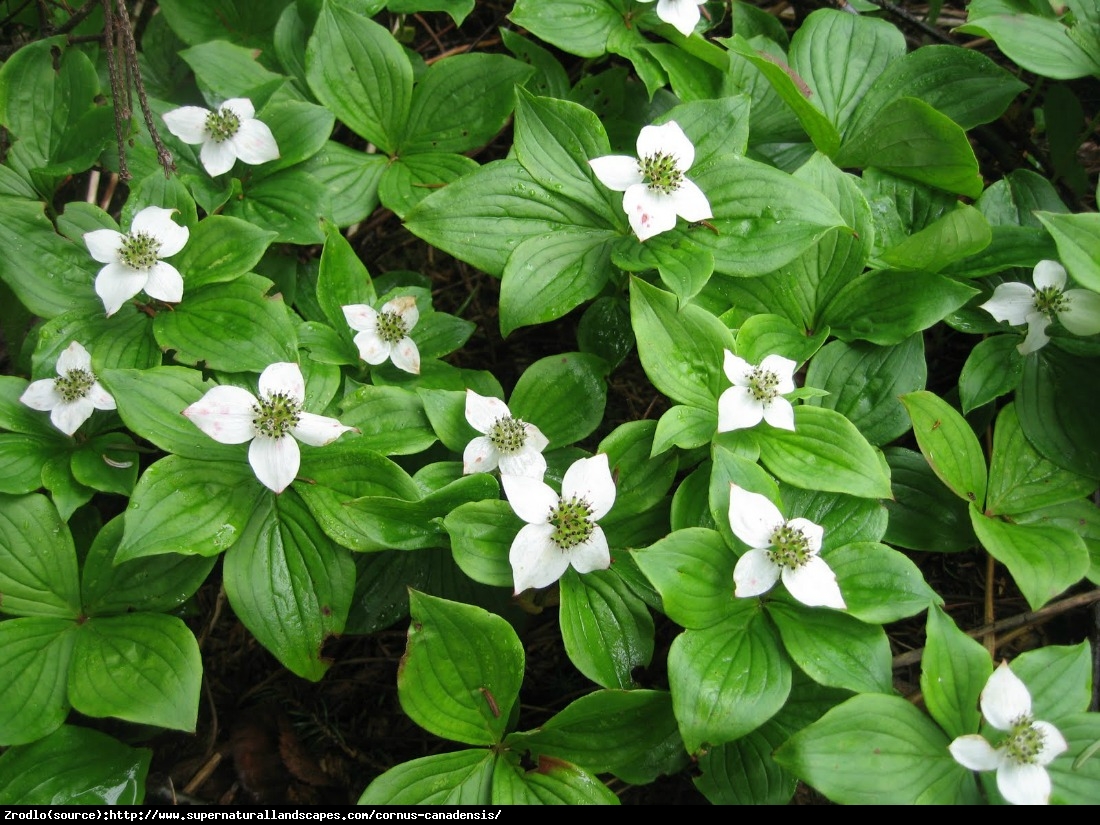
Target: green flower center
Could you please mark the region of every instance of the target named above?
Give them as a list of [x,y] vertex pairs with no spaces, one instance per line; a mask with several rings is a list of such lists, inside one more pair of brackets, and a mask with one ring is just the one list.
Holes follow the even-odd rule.
[[755,400],[766,403],[771,401],[779,395],[777,389],[779,382],[779,377],[775,372],[764,370],[758,366],[753,368],[748,377],[748,387],[750,392]]
[[60,376],[54,380],[55,389],[65,402],[72,402],[85,397],[95,382],[95,376],[89,371],[82,369],[69,370],[65,375]]
[[561,550],[568,550],[586,541],[591,535],[594,529],[594,524],[590,519],[592,508],[587,502],[574,496],[567,500],[562,498],[556,506],[551,508],[549,522],[554,528],[551,539]]
[[650,190],[667,195],[679,189],[683,180],[683,174],[678,168],[676,158],[671,155],[663,153],[657,153],[639,160],[639,169]]
[[1037,763],[1039,755],[1042,751],[1045,737],[1042,731],[1033,724],[1033,717],[1027,713],[1013,721],[1008,735],[1001,745],[1005,750],[1007,757],[1016,764],[1024,765]]
[[380,338],[387,343],[394,345],[401,341],[408,334],[408,326],[402,317],[398,313],[390,311],[379,312],[377,323],[377,333]]
[[1071,303],[1060,288],[1051,286],[1036,290],[1034,301],[1036,309],[1051,318],[1058,313],[1066,310]]
[[298,423],[301,415],[301,404],[282,392],[275,392],[261,399],[253,407],[253,416],[252,423],[259,435],[277,439],[287,436]]
[[527,433],[523,421],[509,416],[504,416],[497,420],[489,430],[488,437],[493,444],[502,454],[513,454],[521,450],[527,439]]
[[221,143],[231,138],[240,130],[240,120],[229,108],[223,108],[216,112],[211,112],[206,116],[205,129],[215,143]]
[[143,232],[132,232],[124,236],[119,251],[119,257],[122,263],[132,269],[142,271],[151,269],[157,262],[157,255],[161,247],[161,242],[149,233]]
[[767,552],[768,556],[775,564],[793,571],[805,565],[813,555],[810,549],[808,540],[801,529],[793,527],[787,522],[773,530],[770,541],[772,546]]

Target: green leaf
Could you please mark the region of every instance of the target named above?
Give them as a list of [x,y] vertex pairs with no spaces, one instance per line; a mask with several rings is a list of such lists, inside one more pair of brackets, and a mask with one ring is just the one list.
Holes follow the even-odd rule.
[[38,493],[19,497],[0,495],[0,591],[3,595],[2,609],[4,613],[16,616],[38,616],[74,619],[81,613],[76,553],[68,526],[61,519],[55,507],[46,497]]
[[234,0],[218,3],[216,14],[211,13],[211,7],[205,3],[196,3],[191,0],[167,0],[160,6],[172,29],[185,42],[192,45],[212,40],[230,40],[252,47],[260,48],[270,44],[272,32],[287,0]]
[[363,220],[377,207],[379,182],[390,161],[385,154],[360,152],[330,140],[319,152],[303,164],[303,168],[311,174],[329,193],[332,220],[337,226],[346,227]]
[[711,803],[717,805],[760,804],[785,805],[791,801],[797,786],[797,779],[775,763],[772,754],[787,739],[787,732],[775,722],[768,722],[755,730],[736,740],[711,749],[699,756],[698,765],[701,774],[693,780],[696,786]]
[[548,757],[540,757],[538,766],[531,770],[526,770],[518,764],[519,759],[509,754],[503,754],[498,757],[494,766],[491,803],[498,805],[560,804],[573,806],[599,804],[614,805],[619,803],[618,797],[592,774],[572,764]]
[[620,519],[647,511],[659,503],[672,487],[678,467],[677,456],[669,454],[653,458],[651,449],[657,424],[650,420],[640,420],[621,424],[597,446],[596,452],[606,453],[617,484],[615,504],[615,518]]
[[686,750],[691,753],[737,739],[756,729],[774,715],[785,703],[791,687],[791,667],[772,628],[751,600],[745,600],[746,608],[709,628],[685,631],[674,640],[669,652],[668,673],[674,708]]
[[992,39],[1009,59],[1023,68],[1045,77],[1057,79],[1071,79],[1100,74],[1100,61],[1095,53],[1084,48],[1071,36],[1071,30],[1060,22],[1043,18],[1033,14],[997,14],[970,20],[954,30],[960,33],[974,34]]
[[363,792],[358,801],[359,805],[402,805],[425,804],[452,805],[486,805],[490,802],[493,768],[498,756],[489,750],[479,748],[427,756],[397,765],[374,779]]
[[372,279],[366,267],[344,236],[333,226],[329,226],[321,256],[317,279],[317,299],[331,327],[341,332],[346,339],[352,336],[347,331],[348,325],[342,309],[344,305],[361,304],[373,305],[377,298]]
[[144,369],[161,365],[163,354],[153,335],[153,319],[133,305],[125,305],[110,318],[97,311],[93,314],[80,310],[69,311],[56,316],[38,328],[38,345],[32,358],[36,374],[50,364],[50,372],[58,355],[73,341],[79,341],[91,354],[96,371],[108,368],[117,369]]
[[307,79],[314,94],[341,122],[388,154],[395,152],[401,142],[409,115],[413,93],[413,69],[405,52],[388,30],[364,16],[332,3],[325,3],[307,47],[306,58]]
[[972,198],[978,198],[984,186],[976,158],[963,129],[949,118],[922,101],[912,97],[900,97],[878,111],[862,131],[849,137],[832,159],[840,167],[874,167],[902,177]]
[[826,327],[811,335],[807,330],[801,329],[784,316],[763,313],[750,316],[739,327],[736,340],[737,354],[751,364],[758,364],[770,354],[778,354],[800,363],[808,361],[820,348],[828,336],[830,330]]
[[646,605],[613,570],[598,570],[582,575],[569,567],[560,580],[561,606],[559,616],[562,638],[567,654],[578,670],[594,682],[606,688],[630,688],[636,685],[633,673],[637,668],[649,666],[654,646],[654,624]]
[[515,86],[524,82],[532,73],[532,68],[505,54],[470,53],[453,55],[435,63],[421,76],[414,90],[405,133],[397,153],[405,156],[421,152],[445,152],[460,153],[479,148],[491,140],[504,126],[513,108]]
[[102,304],[94,292],[93,281],[101,265],[94,261],[86,249],[58,235],[43,211],[45,204],[12,198],[0,198],[0,246],[7,251],[0,259],[0,277],[11,289],[25,307],[39,317],[48,319],[70,310],[76,310],[86,315],[102,312]]
[[517,328],[550,321],[561,317],[584,302],[597,296],[606,285],[610,268],[610,242],[614,236],[613,232],[582,227],[573,228],[559,227],[554,232],[522,240],[508,260],[503,270],[500,297],[500,326],[502,335],[507,336]]
[[1095,437],[1095,424],[1091,411],[1092,399],[1100,397],[1100,376],[1095,368],[1095,359],[1070,355],[1053,347],[1045,347],[1035,354],[1024,359],[1023,374],[1015,396],[1016,411],[1025,437],[1046,459],[1069,471],[1091,478],[1100,478],[1100,442]]
[[967,504],[954,495],[941,481],[922,454],[900,447],[889,447],[884,452],[890,466],[894,500],[884,503],[890,515],[885,540],[891,544],[913,550],[940,552],[960,552],[974,547],[977,542],[970,524]]
[[657,269],[663,283],[678,299],[681,306],[688,303],[706,284],[714,270],[713,257],[708,251],[699,247],[686,236],[662,235],[644,244],[638,244],[615,249],[612,254],[612,260],[615,265],[629,272],[642,272]]
[[939,605],[929,608],[927,620],[927,640],[923,655],[920,683],[923,697],[931,715],[950,738],[978,733],[980,725],[979,698],[993,669],[988,651],[977,641],[961,631]]
[[75,638],[69,677],[68,697],[75,709],[91,717],[116,717],[127,721],[193,732],[196,725],[202,669],[198,642],[180,618],[157,613],[135,613],[123,616],[91,618],[80,626]]
[[[705,409],[712,409],[716,404],[723,376],[721,367],[726,349],[734,350],[733,338],[730,330],[709,312],[691,304],[679,308],[673,295],[632,276],[630,284],[630,301],[632,325],[637,339],[640,359],[648,377],[660,391],[676,402]],[[677,353],[676,359],[669,359],[668,353]]]
[[1014,524],[986,516],[973,504],[970,510],[972,526],[983,547],[996,559],[1007,567],[1032,610],[1036,610],[1085,576],[1091,564],[1088,549],[1079,534],[1058,526]]
[[849,614],[867,623],[885,624],[915,615],[935,604],[941,604],[943,600],[926,582],[919,568],[902,553],[877,542],[852,542],[831,550],[823,556],[836,575]]
[[707,443],[715,436],[717,425],[717,409],[708,410],[682,405],[676,405],[669,408],[659,420],[654,434],[652,455],[660,455],[674,445],[683,449],[693,449]]
[[378,184],[378,196],[383,205],[403,217],[417,204],[433,192],[448,185],[479,168],[476,161],[463,155],[440,152],[423,152],[396,158],[391,161],[381,174]]
[[1075,282],[1095,292],[1100,291],[1100,213],[1056,214],[1048,212],[1036,212],[1036,216],[1053,237],[1057,246],[1059,258]]
[[224,214],[243,219],[263,229],[275,231],[279,242],[297,244],[321,244],[325,237],[320,223],[331,218],[331,208],[327,189],[316,179],[299,166],[279,171],[262,179],[251,179],[242,197],[231,198],[224,207]]
[[264,494],[242,532],[239,540],[223,561],[224,584],[229,603],[244,625],[283,665],[302,678],[318,681],[331,663],[320,655],[325,638],[343,630],[354,587],[354,564],[346,551],[335,546],[323,533],[292,488],[277,497]]
[[933,722],[911,703],[897,696],[867,694],[853,697],[794,735],[774,754],[778,763],[838,804],[975,804],[980,801],[973,773],[956,763],[948,750],[949,739]]
[[837,292],[821,312],[821,322],[829,325],[834,335],[844,340],[861,339],[882,345],[898,344],[911,335],[928,328],[962,306],[977,293],[976,289],[946,277],[919,271],[872,270],[855,278]]
[[1023,359],[1018,350],[1018,338],[1008,335],[994,335],[977,343],[970,352],[960,374],[959,383],[959,394],[964,414],[968,414],[979,407],[1007,394],[1016,388],[1022,375]]
[[524,669],[524,650],[515,632],[505,620],[480,608],[412,591],[410,595],[410,612],[412,617],[407,646],[398,674],[398,695],[402,708],[418,725],[443,738],[470,744],[491,745],[502,741],[513,706],[517,700]]
[[98,376],[100,382],[116,400],[122,420],[131,431],[162,449],[180,456],[205,460],[238,460],[242,454],[241,445],[223,445],[212,440],[180,413],[215,385],[202,379],[197,370],[171,366],[140,370],[103,370]]
[[865,624],[845,613],[821,608],[808,608],[798,604],[788,604],[775,600],[768,603],[768,612],[779,631],[783,644],[792,660],[809,676],[819,684],[861,692],[884,693],[892,690],[891,656],[889,642],[882,626]]
[[260,506],[267,490],[257,481],[248,462],[205,461],[177,456],[167,456],[149,467],[143,474],[135,488],[125,515],[125,530],[117,552],[117,562],[169,553],[209,556],[216,556],[236,543],[255,509]]
[[215,557],[188,556],[175,552],[128,562],[118,562],[117,551],[123,535],[124,517],[115,517],[99,531],[83,562],[81,590],[85,614],[91,616],[122,614],[137,611],[169,611],[178,607],[194,595],[216,563]]
[[364,446],[381,453],[402,455],[420,452],[435,442],[436,438],[419,397],[415,392],[399,387],[365,385],[343,398],[340,404],[342,410],[341,423],[361,430],[356,440],[361,440]]
[[624,18],[612,3],[594,3],[590,0],[559,0],[551,7],[538,0],[517,0],[508,17],[514,25],[526,29],[535,36],[571,54],[589,58],[600,57],[607,53],[607,44],[612,35],[624,26]]
[[38,491],[43,485],[42,473],[47,463],[55,459],[61,451],[68,452],[64,445],[49,442],[20,434],[8,433],[0,433],[0,465],[6,469],[4,475],[0,480],[0,494],[21,495]]
[[454,561],[465,574],[475,581],[498,587],[513,587],[513,574],[509,559],[510,546],[524,523],[515,514],[507,501],[485,500],[459,505],[444,517],[443,525],[449,536]]
[[768,469],[784,481],[797,487],[837,492],[869,498],[891,498],[889,473],[877,452],[843,415],[827,408],[798,405],[795,409],[795,428],[794,432],[770,427],[757,428],[752,432],[760,450],[761,459]]
[[1053,785],[1051,801],[1057,804],[1082,804],[1093,805],[1100,804],[1100,762],[1097,758],[1096,744],[1100,739],[1100,714],[1092,712],[1075,714],[1060,718],[1057,727],[1067,741],[1070,749],[1047,767]]
[[[31,743],[51,733],[62,725],[68,713],[67,683],[74,638],[75,623],[69,620],[47,617],[29,617],[0,622],[0,644],[4,652],[5,665],[0,674],[0,689],[5,697],[0,709],[0,743],[6,746]],[[0,796],[3,784],[0,779]]]
[[808,366],[805,384],[828,391],[829,395],[813,399],[808,403],[835,410],[849,419],[872,445],[881,446],[903,435],[910,427],[909,418],[897,397],[902,394],[923,389],[927,376],[922,336],[915,334],[895,345],[884,347],[858,341],[850,343],[835,341],[824,346]]
[[278,144],[279,157],[256,167],[253,176],[257,179],[268,177],[281,170],[299,164],[315,155],[325,147],[333,130],[334,115],[324,108],[308,102],[295,100],[287,100],[265,107],[260,117],[270,128]]
[[1005,515],[1025,512],[1081,498],[1095,491],[1098,485],[1097,480],[1083,477],[1062,469],[1039,454],[1024,436],[1013,404],[1008,404],[997,416],[989,478],[989,488],[985,509],[986,515]]
[[733,597],[733,573],[736,557],[716,531],[699,528],[689,528],[675,531],[653,545],[633,552],[632,558],[660,594],[665,614],[676,623],[688,629],[705,629],[741,612],[743,603]]
[[633,784],[648,784],[662,774],[671,774],[687,761],[673,711],[670,694],[665,691],[635,689],[631,690],[599,690],[577,699],[530,733],[509,735],[507,745],[514,750],[525,750],[537,757],[544,755],[576,764],[593,773],[612,773]]
[[31,744],[10,748],[0,756],[0,805],[136,805],[144,800],[145,781],[153,753],[148,748],[132,748],[103,733],[93,730],[71,726],[63,726],[46,737]]
[[912,419],[914,433],[921,451],[936,474],[955,494],[964,500],[983,506],[986,494],[986,467],[984,453],[971,427],[957,410],[928,390],[904,394],[900,399]]
[[598,356],[576,352],[549,356],[538,360],[526,368],[516,383],[509,401],[509,407],[513,415],[537,426],[549,441],[549,449],[555,449],[572,444],[590,435],[603,420],[607,391],[607,364]]
[[193,228],[185,248],[171,260],[183,276],[187,289],[187,303],[192,300],[192,291],[202,286],[232,280],[250,271],[257,265],[277,233],[260,228],[249,222],[222,215],[209,215]]
[[131,438],[121,433],[111,433],[90,439],[72,454],[71,469],[74,477],[80,484],[104,492],[127,496],[131,494],[138,472],[137,451]]
[[963,259],[978,253],[990,245],[992,238],[992,231],[985,217],[975,207],[960,204],[957,208],[952,210],[932,223],[911,235],[900,243],[889,247],[879,255],[880,260],[888,266],[906,270],[920,270],[937,273]]
[[765,51],[757,51],[740,35],[735,34],[733,38],[726,41],[731,51],[744,57],[763,74],[782,100],[792,109],[805,132],[811,139],[818,150],[832,156],[840,146],[840,135],[836,127],[819,107],[811,101],[812,92],[805,82],[793,69]]
[[286,80],[284,76],[268,70],[256,60],[257,55],[254,50],[223,38],[200,43],[179,52],[179,57],[190,66],[200,87],[222,100],[235,97],[258,98],[278,88]]
[[1074,645],[1051,645],[1026,651],[1012,661],[1012,670],[1027,686],[1032,696],[1035,718],[1046,719],[1058,719],[1065,715],[1087,711],[1091,704],[1092,663],[1091,646],[1087,640]]
[[633,350],[635,345],[634,335],[630,326],[629,303],[624,296],[604,296],[597,299],[585,308],[577,327],[577,342],[581,351],[599,355],[613,368],[619,366]]

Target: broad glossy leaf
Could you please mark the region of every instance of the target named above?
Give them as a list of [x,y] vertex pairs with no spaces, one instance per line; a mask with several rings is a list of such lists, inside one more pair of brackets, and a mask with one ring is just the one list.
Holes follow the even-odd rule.
[[791,801],[797,787],[797,779],[774,761],[772,754],[787,738],[787,730],[773,721],[769,721],[739,739],[710,749],[698,758],[699,776],[694,778],[694,784],[713,805],[759,804],[784,805]]
[[853,542],[833,549],[823,555],[836,576],[847,606],[848,614],[870,624],[885,624],[913,616],[943,601],[925,580],[919,568],[903,554],[883,544],[874,542]]
[[579,767],[551,757],[540,757],[537,767],[527,771],[515,756],[505,753],[498,757],[494,766],[493,785],[491,800],[493,804],[506,805],[556,804],[573,806],[598,804],[615,805],[619,803],[618,797],[594,775]]
[[1016,524],[985,516],[972,504],[970,511],[973,528],[983,547],[996,559],[1007,567],[1032,610],[1036,610],[1085,576],[1091,564],[1088,548],[1078,533],[1057,526]]
[[72,726],[63,726],[46,737],[34,743],[8,749],[0,758],[0,803],[8,805],[98,805],[139,804],[144,800],[145,782],[153,752],[146,748],[132,748],[99,731]]
[[326,146],[334,125],[334,116],[330,111],[313,103],[297,100],[285,100],[266,106],[260,114],[260,119],[269,126],[278,144],[279,157],[256,167],[253,175],[254,179],[266,178],[288,167],[297,165],[314,156]]
[[242,197],[229,199],[224,209],[224,214],[245,220],[262,229],[276,232],[278,242],[296,244],[321,244],[324,240],[324,233],[321,227],[322,221],[331,219],[331,207],[328,189],[301,166],[279,171],[263,179],[250,182]]
[[358,428],[360,433],[357,437],[370,449],[389,455],[418,453],[434,443],[436,438],[419,397],[415,392],[398,387],[364,385],[341,401],[341,423]]
[[898,244],[891,246],[879,254],[880,260],[888,266],[906,270],[921,270],[934,273],[942,271],[961,260],[977,254],[989,246],[992,240],[992,230],[983,214],[972,206],[960,204],[958,208],[948,212],[934,222],[916,232]]
[[74,619],[81,613],[76,553],[70,531],[59,515],[55,506],[44,496],[36,493],[23,496],[0,495],[0,591],[3,595],[2,609],[4,613],[17,616],[41,616]]
[[508,403],[512,414],[537,426],[550,441],[548,449],[555,449],[572,444],[591,434],[603,419],[607,388],[606,383],[607,365],[599,356],[577,352],[548,356],[537,361],[526,368],[516,383]]
[[709,410],[696,407],[676,404],[666,411],[659,420],[654,435],[652,453],[657,456],[673,446],[685,449],[693,449],[707,443],[715,436],[717,425],[717,409]]
[[357,802],[361,805],[410,805],[415,804],[462,805],[487,805],[490,801],[494,763],[499,757],[484,747],[427,756],[397,765],[373,780],[364,791]]
[[138,452],[132,439],[120,431],[94,437],[86,442],[72,455],[71,470],[77,482],[98,491],[126,496],[131,494],[138,472]]
[[1012,662],[1012,671],[1024,682],[1032,696],[1035,718],[1051,720],[1058,719],[1065,715],[1083,712],[1091,706],[1092,659],[1090,642],[1083,641],[1074,645],[1048,645],[1021,653]]
[[1094,291],[1100,291],[1100,214],[1094,213],[1068,214],[1054,214],[1040,211],[1036,215],[1055,240],[1061,261],[1074,281]]
[[0,478],[0,493],[12,495],[21,495],[37,492],[43,485],[42,474],[45,466],[60,454],[68,454],[68,445],[46,441],[26,435],[11,433],[0,433],[0,465],[5,468],[4,476]]
[[152,465],[142,474],[125,513],[125,529],[117,551],[117,562],[168,553],[189,555],[216,556],[237,542],[255,510],[265,497],[266,489],[257,481],[242,452],[239,462],[205,461],[170,455]]
[[603,56],[607,51],[607,45],[611,35],[626,24],[620,12],[613,3],[595,3],[590,0],[560,0],[551,7],[538,0],[518,0],[508,16],[512,23],[527,30],[540,39],[560,48],[568,53],[590,58]]
[[1053,803],[1100,805],[1100,763],[1095,748],[1096,742],[1100,741],[1100,714],[1092,712],[1074,714],[1060,718],[1057,726],[1069,745],[1069,750],[1048,766],[1053,786],[1051,799]]
[[661,234],[644,244],[620,245],[612,252],[612,263],[628,272],[645,272],[656,268],[665,287],[676,295],[682,306],[691,300],[706,284],[714,270],[713,258],[709,251],[701,248],[689,238],[682,235]]
[[[49,617],[28,617],[0,622],[0,643],[4,652],[5,665],[0,674],[0,689],[5,697],[0,709],[0,743],[6,746],[31,743],[51,733],[62,725],[70,709],[67,694],[68,674],[76,626],[74,621]],[[0,781],[0,796],[4,792]]]
[[733,597],[733,573],[736,557],[718,532],[701,528],[688,528],[675,531],[653,545],[633,552],[631,556],[660,594],[664,611],[669,618],[685,628],[698,629],[709,627],[742,611],[742,603]]
[[991,38],[1010,60],[1028,70],[1048,78],[1071,79],[1100,74],[1100,60],[1095,53],[1091,53],[1072,37],[1068,28],[1060,22],[1043,18],[1033,14],[996,14],[974,18],[955,30],[961,33],[974,34]]
[[524,650],[515,632],[505,620],[478,607],[435,597],[414,591],[410,595],[410,613],[412,617],[406,650],[398,674],[398,695],[403,709],[418,724],[440,737],[470,744],[490,745],[502,741],[513,706],[517,700],[524,669]]
[[185,282],[187,301],[191,299],[193,290],[204,285],[232,280],[254,268],[278,233],[257,227],[246,221],[222,215],[210,215],[197,224],[192,230],[186,246],[170,262],[180,270]]
[[799,732],[778,749],[775,756],[777,762],[838,804],[976,804],[980,799],[973,773],[955,762],[948,749],[949,739],[929,718],[911,703],[900,697],[870,693],[854,697],[826,713],[821,719]]
[[388,628],[408,617],[408,589],[422,589],[427,585],[433,560],[430,553],[414,553],[392,550],[355,555],[356,584],[345,630],[349,634],[367,634]]
[[963,411],[966,415],[979,407],[1011,392],[1019,383],[1023,367],[1023,358],[1018,351],[1018,338],[1010,335],[995,335],[978,342],[970,352],[959,377],[959,393]]
[[759,426],[752,432],[759,447],[762,463],[783,481],[801,488],[822,490],[869,498],[887,498],[891,496],[889,473],[877,452],[843,415],[827,408],[798,405],[795,409],[795,431]]
[[988,651],[977,641],[961,631],[939,605],[929,608],[926,627],[927,639],[922,659],[921,688],[925,702],[932,717],[950,738],[979,732],[981,718],[979,707],[980,695],[993,671],[993,666]]
[[450,539],[451,549],[455,562],[470,579],[492,586],[513,587],[513,572],[508,558],[511,545],[523,524],[506,501],[486,500],[461,504],[444,517],[443,525]]
[[885,541],[896,546],[914,550],[938,552],[960,552],[974,547],[977,542],[970,524],[967,503],[954,495],[935,473],[922,454],[900,447],[889,447],[884,452],[891,469],[893,500],[884,503],[890,515]]
[[479,168],[476,161],[463,155],[441,152],[420,152],[397,158],[389,162],[378,179],[378,196],[382,204],[402,218],[418,203],[436,190],[443,188]]
[[94,617],[81,624],[75,638],[69,677],[69,699],[76,710],[93,717],[116,717],[132,722],[194,732],[196,725],[202,669],[198,642],[179,617],[143,612],[114,617]]
[[265,494],[252,514],[232,552],[223,561],[224,586],[232,609],[254,636],[290,670],[303,678],[318,681],[331,663],[320,654],[326,637],[342,632],[354,589],[354,564],[349,554],[326,537],[292,488],[277,497]]
[[374,304],[377,296],[368,270],[345,237],[334,226],[330,226],[322,252],[317,279],[317,299],[331,327],[349,337],[348,325],[341,307],[353,304]]
[[783,646],[794,663],[819,684],[861,692],[884,693],[892,690],[891,656],[889,642],[882,626],[865,624],[846,613],[825,608],[809,608],[797,603],[777,600],[769,602],[767,610],[779,631]]
[[220,100],[236,97],[252,98],[254,104],[267,97],[286,80],[285,76],[271,71],[258,62],[256,51],[237,44],[239,37],[233,37],[234,43],[225,38],[201,42],[179,52],[179,57],[190,66],[200,87],[208,94]]
[[206,2],[197,3],[192,0],[168,0],[160,7],[172,28],[186,44],[195,44],[213,40],[229,40],[253,47],[263,47],[269,43],[271,34],[287,0],[218,0],[216,14],[212,12],[210,4]]
[[56,358],[73,341],[79,341],[90,353],[96,370],[107,369],[143,369],[159,366],[164,356],[153,334],[153,318],[129,303],[108,319],[102,312],[89,313],[84,310],[69,311],[56,316],[38,328],[38,344],[32,357],[35,374],[51,375]]
[[582,575],[569,567],[560,581],[561,604],[559,618],[563,642],[569,659],[586,677],[606,688],[630,688],[635,686],[634,670],[650,665],[654,647],[654,623],[646,605],[613,570],[598,570]]
[[367,17],[331,3],[324,6],[309,41],[306,54],[307,79],[314,94],[342,123],[389,154],[397,149],[403,136],[411,105],[413,90],[413,71],[409,59],[400,45],[387,29]]
[[1075,356],[1051,347],[1046,347],[1024,360],[1023,374],[1015,395],[1016,411],[1025,437],[1046,459],[1069,471],[1091,478],[1100,478],[1100,443],[1095,436],[1095,421],[1092,413],[1093,399],[1100,397],[1100,376],[1095,367],[1095,359]]
[[785,704],[791,685],[791,666],[773,629],[762,613],[746,599],[746,609],[706,629],[685,631],[674,640],[669,653],[668,670],[674,709],[686,750],[690,753],[737,739],[756,729],[774,715]]
[[329,193],[332,222],[341,227],[346,227],[365,219],[378,205],[378,188],[381,176],[390,163],[386,154],[361,152],[330,140],[320,151],[303,164],[303,168],[311,174]]
[[901,396],[901,400],[912,420],[914,433],[921,451],[936,474],[957,496],[980,507],[985,503],[987,473],[984,454],[976,436],[970,426],[958,411],[930,391],[918,391]]

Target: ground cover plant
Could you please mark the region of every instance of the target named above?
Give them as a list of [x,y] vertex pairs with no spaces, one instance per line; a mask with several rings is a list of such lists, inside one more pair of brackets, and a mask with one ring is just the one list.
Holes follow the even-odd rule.
[[1095,151],[1100,8],[1094,0],[973,0],[966,8],[852,2],[837,7],[653,0],[163,0],[157,3],[2,2],[0,254],[0,663],[0,801],[7,803],[784,803],[1085,804],[1100,802],[1100,716],[1097,712],[1100,444],[1092,412],[1100,393],[1100,232]]

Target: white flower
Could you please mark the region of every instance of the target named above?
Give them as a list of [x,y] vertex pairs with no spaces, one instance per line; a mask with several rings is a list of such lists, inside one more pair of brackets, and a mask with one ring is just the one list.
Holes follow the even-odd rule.
[[997,788],[1008,802],[1019,805],[1048,804],[1052,788],[1051,780],[1045,766],[1069,748],[1063,736],[1051,723],[1033,719],[1031,698],[1027,687],[1009,668],[1007,662],[1003,661],[988,680],[980,696],[980,705],[983,716],[991,726],[1007,734],[995,749],[982,735],[973,734],[957,737],[949,746],[949,751],[958,763],[971,770],[980,771],[996,770]]
[[[685,37],[690,36],[699,20],[701,15],[698,3],[693,0],[658,0],[656,12],[659,18],[679,30]],[[639,2],[650,3],[654,0],[639,0]]]
[[979,306],[991,314],[997,321],[1006,321],[1014,326],[1026,323],[1028,328],[1025,340],[1018,347],[1019,353],[1026,355],[1043,347],[1050,340],[1045,328],[1056,318],[1073,335],[1086,336],[1100,332],[1100,294],[1084,289],[1065,289],[1068,274],[1062,265],[1053,260],[1042,260],[1033,269],[1034,288],[1024,283],[1008,282],[998,285],[990,299]]
[[363,360],[372,365],[378,365],[390,358],[396,367],[410,373],[420,374],[420,356],[417,346],[408,334],[418,321],[419,315],[414,298],[410,296],[401,296],[388,301],[378,312],[366,304],[348,305],[342,307],[347,322],[351,328],[358,331],[354,341]]
[[610,510],[615,501],[616,489],[609,468],[607,455],[602,453],[573,463],[563,476],[561,496],[541,480],[522,476],[502,475],[502,482],[510,504],[517,515],[527,523],[518,533],[511,546],[509,556],[514,578],[514,590],[517,595],[526,589],[545,587],[558,580],[571,564],[580,574],[608,568],[611,562],[609,548],[604,532],[596,522]]
[[717,431],[721,433],[755,426],[763,419],[773,427],[795,431],[794,411],[790,402],[781,396],[794,390],[793,374],[797,363],[778,355],[767,355],[757,367],[725,349],[723,370],[733,386],[725,390],[718,399],[718,422]]
[[84,234],[83,239],[93,258],[104,265],[95,279],[95,290],[104,303],[107,316],[113,315],[125,302],[143,290],[152,298],[171,303],[180,302],[184,286],[182,277],[176,268],[160,259],[173,256],[185,246],[189,237],[189,229],[175,223],[170,217],[175,210],[149,206],[134,215],[130,232],[126,234],[110,229],[95,230]]
[[738,561],[734,569],[735,597],[754,597],[769,591],[781,577],[789,593],[797,600],[808,606],[823,606],[841,609],[847,608],[832,570],[819,555],[824,529],[804,518],[785,519],[775,505],[763,495],[750,492],[731,482],[730,489],[729,520],[734,535],[751,548]]
[[82,345],[74,341],[58,357],[56,367],[58,378],[37,380],[31,383],[19,398],[21,402],[31,408],[40,411],[49,411],[51,422],[60,430],[70,436],[90,417],[95,409],[106,410],[116,410],[116,404],[112,396],[100,385],[91,369],[91,357]]
[[187,144],[202,144],[200,159],[207,172],[212,176],[220,175],[230,170],[238,158],[245,163],[253,165],[264,163],[279,158],[279,149],[268,126],[254,117],[255,108],[248,98],[233,98],[225,101],[216,112],[195,106],[185,106],[163,114],[163,119],[170,132]]
[[638,158],[622,155],[603,156],[588,161],[599,180],[610,189],[624,192],[623,207],[632,228],[641,241],[675,227],[677,215],[690,222],[701,221],[712,217],[709,201],[696,184],[686,178],[685,174],[694,161],[694,146],[676,122],[672,121],[660,126],[649,125],[642,128],[637,141]]
[[471,439],[463,453],[464,474],[488,472],[499,467],[501,475],[514,475],[542,479],[547,467],[542,451],[549,441],[536,426],[513,417],[505,403],[495,397],[484,397],[467,388],[465,418],[471,426],[483,435]]
[[354,428],[342,425],[337,419],[303,412],[305,395],[304,380],[299,366],[294,363],[274,363],[264,369],[259,378],[259,399],[243,388],[228,385],[216,386],[182,412],[198,427],[218,443],[237,444],[250,441],[249,461],[259,481],[276,493],[281,493],[296,477],[300,464],[300,451],[296,439],[312,446],[324,446]]

